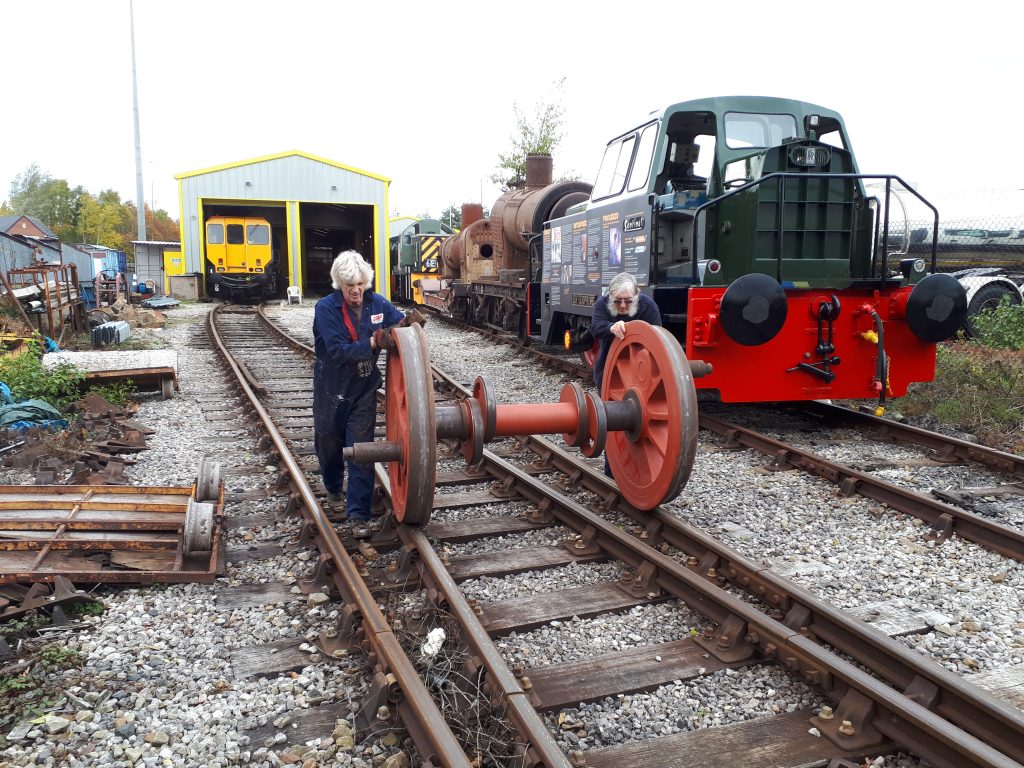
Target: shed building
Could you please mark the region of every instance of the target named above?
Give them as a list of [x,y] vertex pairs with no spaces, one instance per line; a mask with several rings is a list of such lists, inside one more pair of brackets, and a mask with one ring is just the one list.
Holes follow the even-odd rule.
[[283,295],[286,286],[300,286],[305,294],[327,293],[330,289],[329,269],[334,256],[341,250],[354,249],[375,267],[377,289],[387,294],[390,278],[388,251],[388,192],[391,179],[296,150],[178,174],[181,218],[182,271],[200,275],[203,293],[216,284],[216,266],[207,261],[207,222],[213,217],[252,217],[265,219],[270,225],[277,279],[276,294]]
[[171,276],[183,274],[185,270],[181,253],[181,243],[172,241],[132,241],[135,259],[134,274],[137,282],[151,282],[156,292],[170,293],[169,281]]

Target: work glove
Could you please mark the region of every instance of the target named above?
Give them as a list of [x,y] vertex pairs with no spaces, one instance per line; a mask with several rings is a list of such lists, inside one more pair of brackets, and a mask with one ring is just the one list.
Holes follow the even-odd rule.
[[427,320],[426,316],[417,309],[414,309],[406,313],[405,317],[399,324],[400,327],[408,327],[414,323],[418,323],[421,327],[424,326]]
[[397,346],[391,334],[390,329],[378,329],[373,334],[373,339],[377,349],[394,350]]

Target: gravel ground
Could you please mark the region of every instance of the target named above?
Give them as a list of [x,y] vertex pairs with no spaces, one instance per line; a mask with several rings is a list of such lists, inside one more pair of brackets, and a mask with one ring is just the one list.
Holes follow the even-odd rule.
[[[833,485],[799,472],[768,472],[765,458],[754,453],[723,450],[716,435],[701,433],[698,457],[688,485],[668,509],[690,523],[726,540],[745,555],[764,561],[829,603],[850,609],[900,609],[934,618],[934,631],[904,636],[900,641],[965,677],[981,671],[1024,669],[1024,566],[957,537],[940,546],[926,540],[927,527],[915,518],[898,513],[865,499],[840,497]],[[617,701],[595,702],[567,715],[599,724],[577,744],[572,729],[560,729],[559,736],[566,748],[582,748],[785,711],[817,703],[803,686],[774,678],[775,670],[754,669],[720,673],[712,678]],[[565,377],[532,368],[513,353],[438,323],[428,324],[432,360],[467,385],[485,365],[499,402],[555,402]],[[502,641],[509,659],[529,664],[549,654],[545,647],[573,647],[576,637],[623,637],[615,616],[610,625],[577,629],[578,620]],[[976,466],[890,471],[927,477],[929,487],[994,484],[996,476]],[[921,455],[902,446],[878,444],[873,451],[880,460],[897,462]],[[893,757],[880,765],[917,765],[912,758]],[[635,727],[635,709],[643,707],[645,726]],[[1010,499],[1008,517],[1024,514]],[[832,454],[844,459],[841,435]],[[749,707],[735,707],[737,694]],[[592,644],[589,655],[603,652]],[[718,694],[728,684],[731,695]],[[700,620],[686,615],[692,626]]]
[[[333,733],[309,744],[289,745],[294,712],[322,703],[359,704],[369,683],[362,658],[318,663],[311,641],[338,614],[323,595],[303,596],[293,584],[309,570],[310,553],[282,551],[269,559],[228,562],[226,575],[211,586],[191,584],[97,591],[108,610],[101,616],[87,618],[81,630],[52,637],[81,654],[83,666],[57,674],[52,683],[61,694],[42,723],[21,718],[2,732],[1,766],[273,766],[290,763],[305,766],[408,766],[413,758],[389,737],[354,742],[351,721],[339,720]],[[134,338],[147,338],[152,345],[177,351],[180,392],[169,401],[143,394],[136,418],[156,430],[135,465],[125,469],[131,485],[191,485],[201,456],[219,460],[228,493],[271,486],[275,472],[249,432],[196,418],[203,404],[224,395],[224,379],[210,350],[192,346],[211,304],[184,304],[168,312],[169,324],[162,330],[133,330]],[[226,514],[244,523],[226,532],[228,549],[283,542],[295,532],[294,518],[266,525],[265,515],[283,512],[284,498],[226,503]],[[236,653],[263,643],[304,640],[312,662],[296,672],[259,677],[236,677]],[[243,608],[221,606],[219,596],[234,587],[255,584],[282,585],[289,599]],[[34,480],[30,472],[2,470],[0,483],[29,484]],[[309,328],[312,304],[282,315]],[[231,468],[245,469],[247,474],[227,474]],[[250,730],[259,728],[261,737],[253,740]]]
[[[65,672],[57,681],[68,696],[53,712],[65,721],[19,722],[0,754],[0,765],[88,766],[301,765],[401,766],[415,759],[398,745],[374,737],[352,745],[350,726],[342,720],[332,737],[282,754],[290,713],[321,701],[357,702],[368,684],[359,658],[327,664],[311,655],[310,664],[294,674],[238,679],[233,672],[233,652],[268,641],[309,640],[334,616],[332,604],[295,594],[280,602],[244,609],[219,607],[217,591],[254,582],[290,586],[307,571],[309,553],[282,552],[271,559],[233,563],[215,586],[185,585],[103,591],[107,612],[63,639],[84,657],[84,668]],[[689,522],[724,537],[745,555],[766,561],[824,599],[848,609],[886,602],[945,616],[933,632],[901,638],[911,647],[962,674],[1024,666],[1024,567],[958,539],[933,547],[918,521],[861,499],[838,497],[832,486],[796,472],[768,473],[759,455],[722,450],[716,437],[702,434],[697,463],[686,490],[669,508]],[[550,724],[567,749],[584,749],[818,705],[813,693],[773,668],[731,670],[644,694],[581,705]],[[209,305],[184,305],[171,311],[167,329],[143,332],[178,352],[180,393],[170,401],[144,397],[137,417],[158,430],[127,475],[134,484],[191,484],[200,455],[216,457],[223,465],[256,471],[224,478],[230,491],[268,486],[273,475],[250,436],[239,446],[214,422],[195,422],[201,401],[222,392],[222,379],[209,351],[189,345]],[[577,659],[626,648],[643,641],[680,639],[701,626],[701,619],[674,602],[636,608],[620,616],[560,622],[498,641],[508,661],[528,665]],[[426,325],[433,359],[467,386],[485,370],[499,402],[556,402],[565,376],[535,370],[529,359],[503,347],[432,322]],[[500,580],[478,579],[466,583],[467,594],[486,600],[617,578],[617,565],[583,564]],[[229,531],[229,547],[283,542],[295,528],[290,520],[268,525],[260,520]],[[313,304],[272,308],[278,323],[309,344]],[[283,499],[229,503],[229,516],[261,516],[282,510]],[[500,546],[517,547],[560,540],[565,532],[557,529],[511,537]],[[443,511],[437,518],[447,522],[494,513],[479,507]],[[31,483],[30,473],[2,470],[2,482]],[[272,734],[253,742],[246,730],[270,724]],[[898,756],[876,764],[890,766],[918,765]],[[470,544],[449,547],[453,555],[481,551]],[[441,470],[462,468],[459,459],[444,459]],[[526,505],[509,504],[507,514],[518,514]]]

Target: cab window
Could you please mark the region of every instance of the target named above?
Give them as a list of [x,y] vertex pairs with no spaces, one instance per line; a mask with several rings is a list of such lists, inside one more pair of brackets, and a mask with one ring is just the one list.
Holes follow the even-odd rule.
[[207,243],[216,245],[223,244],[224,240],[224,236],[223,225],[219,223],[208,224],[207,233]]
[[255,225],[247,225],[247,241],[249,245],[267,245],[269,242],[269,226],[262,224]]
[[655,122],[642,129],[634,162],[629,176],[628,191],[634,191],[646,188],[648,182],[658,130],[658,126]]
[[760,148],[779,146],[787,139],[798,137],[796,117],[786,114],[749,113],[727,112],[724,118],[726,144],[729,149]]
[[227,243],[233,245],[239,245],[244,244],[244,227],[240,224],[228,224],[226,228],[227,232]]
[[598,199],[620,193],[624,186],[637,137],[634,134],[614,142],[607,147],[601,165],[592,193],[592,199]]

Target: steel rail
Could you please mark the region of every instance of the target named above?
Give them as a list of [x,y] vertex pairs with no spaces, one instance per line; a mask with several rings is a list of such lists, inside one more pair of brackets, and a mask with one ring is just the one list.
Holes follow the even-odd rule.
[[906,424],[868,414],[843,406],[816,401],[799,404],[801,408],[815,415],[874,428],[881,439],[891,439],[914,444],[931,449],[937,453],[936,460],[941,462],[960,461],[978,463],[999,471],[1024,478],[1024,456],[1009,453],[964,440],[936,433]]
[[[581,464],[573,455],[542,437],[532,436],[526,442],[575,482],[606,498],[638,520],[648,522],[645,544],[485,449],[483,458],[499,481],[509,482],[534,504],[547,506],[562,523],[580,533],[587,543],[598,546],[634,568],[639,583],[645,562],[654,562],[658,575],[646,574],[646,581],[655,582],[719,625],[718,641],[722,638],[722,627],[743,627],[744,642],[758,646],[765,655],[774,657],[811,679],[835,678],[872,699],[882,713],[873,723],[878,730],[940,765],[960,765],[948,761],[949,737],[944,728],[955,729],[981,751],[963,753],[971,766],[975,757],[1008,765],[1024,764],[1024,713],[915,653],[870,626],[850,618],[764,566],[756,564],[660,508],[649,514],[628,508],[604,474]],[[787,613],[779,615],[781,623],[720,589],[718,582],[728,580]],[[900,702],[932,686],[940,693],[931,710],[923,706],[910,717],[902,713]],[[886,679],[883,685],[815,643],[825,642]],[[663,540],[697,559],[684,566],[652,548]],[[467,397],[470,392],[435,367],[434,376]],[[781,648],[789,647],[795,654],[787,658]],[[890,686],[914,693],[901,694]],[[727,643],[737,643],[735,634]]]
[[[792,629],[723,589],[717,584],[643,542],[485,449],[483,454],[489,469],[499,480],[535,504],[548,506],[553,517],[578,532],[588,545],[595,546],[630,566],[633,575],[630,580],[644,594],[654,585],[681,600],[720,626],[713,640],[720,650],[738,654],[729,659],[752,658],[756,648],[763,656],[779,660],[791,672],[819,687],[841,703],[851,691],[871,701],[877,712],[870,720],[871,727],[939,766],[1023,766],[1021,762],[947,720],[914,699],[915,693],[903,694],[805,636],[803,627]],[[1017,737],[1010,746],[1018,753],[1024,751],[1024,740]]]
[[[913,694],[923,699],[920,681],[925,680],[941,689],[941,696],[932,703],[935,711],[962,725],[964,731],[978,736],[986,750],[968,755],[970,765],[1019,764],[1005,761],[1005,755],[993,754],[990,749],[1014,752],[1024,733],[1021,712],[943,668],[913,653],[887,636],[858,621],[851,621],[840,612],[820,601],[810,593],[739,554],[660,509],[648,513],[631,510],[619,498],[614,486],[602,474],[582,465],[562,449],[537,436],[527,440],[533,450],[605,500],[604,506],[615,506],[649,525],[643,535],[653,544],[664,541],[691,555],[699,555],[700,570],[708,561],[708,552],[718,567],[716,582],[728,580],[786,610],[784,626],[797,622],[799,632],[788,631],[795,649],[818,638],[885,676],[900,688],[918,687]],[[885,722],[880,724],[879,731],[923,754],[942,766],[963,764],[949,759],[947,738],[940,733],[949,723],[930,722],[935,729],[922,731],[895,711],[889,711]],[[899,708],[901,699],[891,688],[882,686],[881,699]],[[466,392],[464,388],[435,370],[435,376]],[[880,648],[886,656],[880,670],[877,654]],[[786,663],[800,668],[800,659],[789,657]],[[707,614],[703,600],[693,607]],[[729,615],[721,614],[717,623],[724,623]],[[537,482],[526,476],[524,482]]]
[[[399,525],[394,528],[404,547],[419,554],[415,564],[422,582],[438,591],[443,597],[449,611],[460,627],[462,639],[487,671],[486,683],[496,687],[503,702],[508,705],[506,716],[518,732],[530,758],[528,765],[549,768],[571,768],[571,764],[529,701],[529,694],[523,690],[518,680],[505,663],[499,650],[479,621],[473,609],[422,530],[416,526]],[[375,468],[378,480],[389,499],[391,490],[385,465],[377,464]]]
[[219,308],[208,314],[208,327],[218,352],[232,371],[281,458],[305,509],[319,533],[322,550],[333,568],[333,576],[346,602],[354,605],[361,615],[366,637],[386,671],[393,673],[403,694],[402,706],[410,709],[422,727],[410,729],[410,733],[422,734],[429,741],[416,744],[424,761],[438,759],[443,766],[469,768],[470,762],[389,625],[375,598],[359,574],[358,569],[342,545],[283,437],[249,384],[221,338],[214,321]]
[[1017,561],[1024,561],[1024,532],[991,521],[976,515],[887,482],[868,473],[859,471],[774,439],[747,427],[743,427],[702,413],[699,418],[700,426],[725,437],[733,444],[753,448],[774,458],[777,468],[798,468],[837,484],[843,493],[850,495],[854,493],[884,503],[897,510],[911,514],[927,522],[944,534],[953,533]]
[[603,507],[617,509],[644,526],[643,539],[654,548],[665,542],[687,555],[696,571],[719,583],[729,582],[759,600],[768,603],[785,625],[807,631],[808,636],[824,642],[868,668],[899,689],[906,689],[917,679],[927,680],[943,692],[934,709],[950,721],[1024,761],[1024,712],[989,693],[863,622],[850,618],[809,591],[772,571],[770,566],[752,560],[661,507],[649,513],[632,507],[621,499],[612,481],[595,468],[580,467],[573,454],[541,437],[530,437],[528,446],[556,469],[567,474],[574,471],[575,484],[604,499]]

